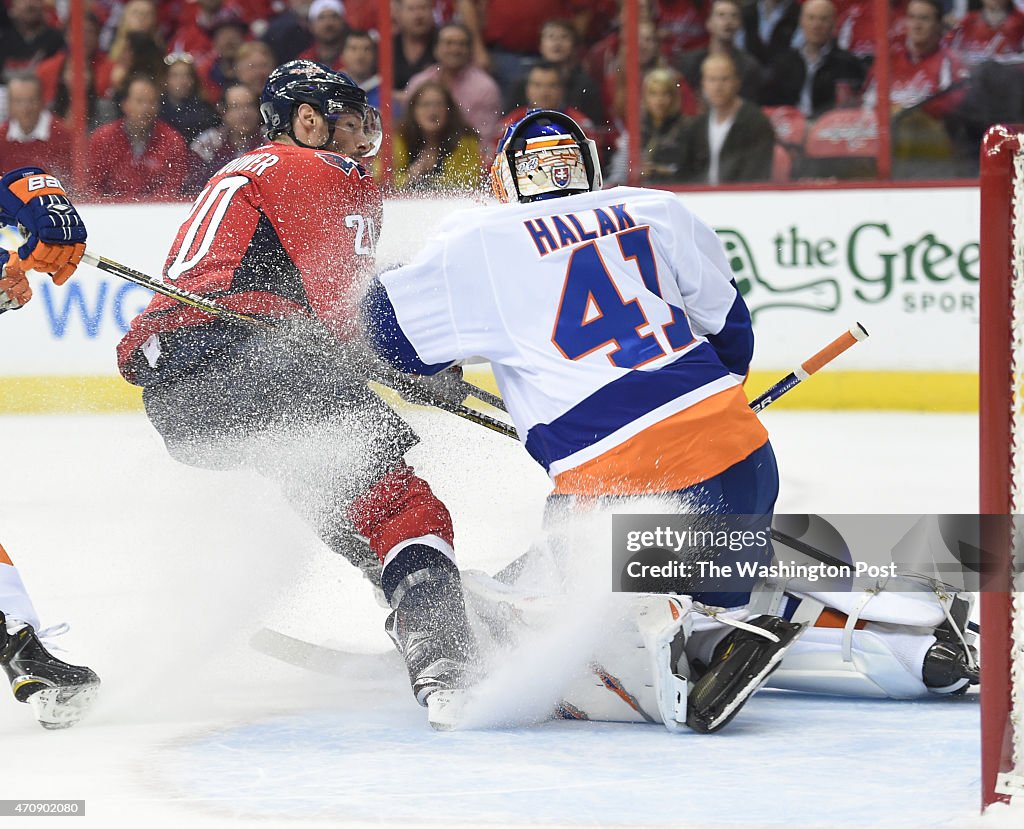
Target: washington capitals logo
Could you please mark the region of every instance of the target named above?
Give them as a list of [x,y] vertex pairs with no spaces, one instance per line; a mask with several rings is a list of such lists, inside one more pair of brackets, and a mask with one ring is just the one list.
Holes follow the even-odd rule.
[[568,166],[561,165],[551,168],[551,179],[554,185],[560,188],[565,188],[569,184],[570,178],[570,170]]
[[369,175],[362,166],[348,157],[333,153],[325,152],[316,152],[315,155],[329,165],[341,170],[347,174],[351,174],[354,170],[361,178],[365,178]]

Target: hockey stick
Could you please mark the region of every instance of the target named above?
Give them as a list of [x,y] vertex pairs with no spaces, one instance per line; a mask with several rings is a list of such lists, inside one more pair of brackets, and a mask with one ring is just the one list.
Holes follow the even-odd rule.
[[859,321],[852,327],[808,359],[792,372],[769,388],[749,404],[753,412],[759,412],[857,343],[870,335]]
[[[104,272],[141,286],[182,303],[222,318],[233,319],[256,325],[272,325],[273,320],[257,317],[227,307],[217,302],[111,260],[86,250],[81,261]],[[513,426],[462,404],[456,404],[439,396],[429,400],[431,405],[517,440],[518,436]],[[372,376],[368,379],[401,393],[405,391],[414,392],[422,399],[429,395],[429,387],[423,387],[402,373],[381,363],[373,368]],[[467,397],[474,397],[502,411],[507,411],[500,397],[463,380],[458,380]]]

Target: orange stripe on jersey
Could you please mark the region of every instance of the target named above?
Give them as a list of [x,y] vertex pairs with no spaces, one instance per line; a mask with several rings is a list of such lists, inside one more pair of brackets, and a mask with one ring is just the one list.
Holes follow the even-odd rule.
[[38,183],[40,179],[50,178],[49,176],[37,175],[33,175],[17,180],[9,185],[9,190],[23,202],[26,203],[30,200],[36,197],[46,195],[57,195],[66,196],[66,192],[60,187],[48,186],[44,186],[34,189],[30,189],[30,183]]
[[4,549],[2,545],[0,545],[0,564],[14,565],[9,556]]
[[555,493],[578,495],[638,495],[677,491],[709,479],[745,458],[767,441],[767,431],[750,409],[742,389],[737,386],[718,393],[653,425],[601,455],[555,476]]

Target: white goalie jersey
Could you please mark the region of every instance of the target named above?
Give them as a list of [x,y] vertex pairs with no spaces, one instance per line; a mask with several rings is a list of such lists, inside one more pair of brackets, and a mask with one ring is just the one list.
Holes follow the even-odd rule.
[[474,357],[490,359],[503,397],[528,451],[553,476],[559,491],[628,494],[679,489],[707,479],[746,457],[765,442],[768,434],[748,408],[741,387],[754,348],[749,315],[732,279],[723,248],[714,231],[691,214],[674,194],[635,188],[619,188],[540,202],[461,211],[444,222],[440,232],[409,265],[383,274],[371,314],[371,336],[392,361],[419,374]]

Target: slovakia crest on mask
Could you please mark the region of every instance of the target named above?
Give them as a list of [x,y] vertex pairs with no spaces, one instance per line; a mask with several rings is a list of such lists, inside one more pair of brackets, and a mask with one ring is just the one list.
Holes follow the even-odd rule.
[[560,188],[565,188],[569,184],[570,178],[570,171],[568,166],[559,166],[553,167],[551,171],[551,180],[554,185]]

